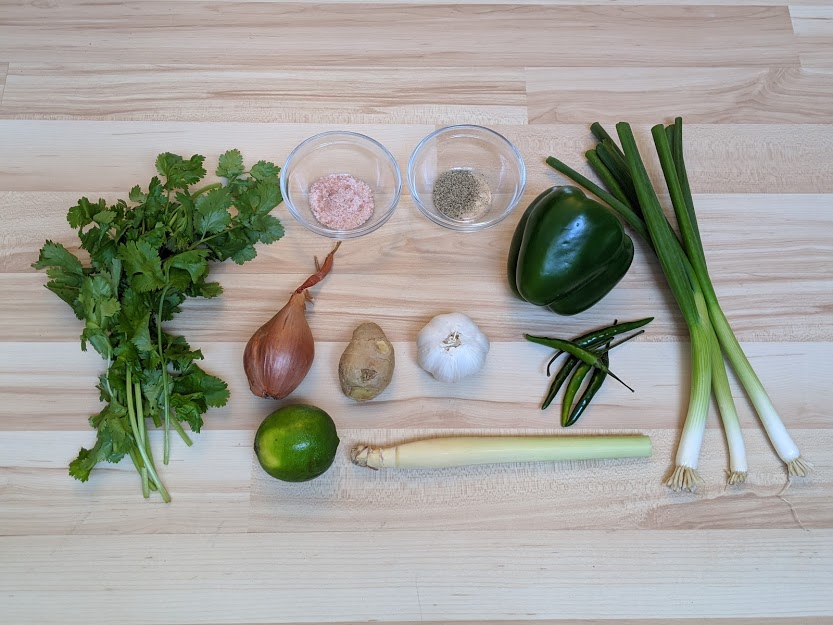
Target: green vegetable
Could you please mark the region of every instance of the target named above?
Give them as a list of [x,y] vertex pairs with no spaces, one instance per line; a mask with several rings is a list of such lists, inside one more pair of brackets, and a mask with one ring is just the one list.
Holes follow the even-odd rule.
[[[593,370],[591,377],[585,389],[574,406],[565,420],[563,411],[562,413],[562,427],[568,427],[574,424],[584,412],[605,381],[607,374],[602,370],[597,368]],[[609,352],[605,352],[602,356],[603,364],[609,365]]]
[[626,384],[618,377],[610,371],[601,358],[602,353],[597,353],[590,349],[584,348],[571,341],[556,338],[532,336],[527,334],[525,337],[528,341],[555,348],[563,352],[566,352],[577,358],[583,363],[601,370],[615,379],[632,391],[634,390]]
[[586,197],[579,188],[567,186],[549,189],[537,197],[526,210],[515,231],[510,247],[507,265],[509,285],[515,294],[533,304],[547,307],[558,314],[571,315],[588,309],[604,297],[621,279],[630,267],[634,253],[632,239],[624,232],[621,222],[602,205]]
[[650,457],[652,451],[650,439],[646,436],[636,435],[615,435],[611,436],[462,436],[416,440],[390,447],[377,447],[366,445],[356,445],[351,450],[351,461],[358,466],[374,469],[434,469],[484,464],[575,460],[584,459],[612,459]]
[[[616,322],[612,325],[602,329],[593,331],[575,338],[571,342],[581,347],[589,348],[606,342],[613,337],[623,333],[638,329],[653,321],[652,317],[630,322],[619,324]],[[564,352],[558,349],[553,357],[553,361]]]
[[33,268],[46,270],[49,280],[45,286],[67,303],[84,325],[80,340],[83,351],[90,344],[108,363],[97,387],[106,406],[89,420],[98,433],[94,447],[81,450],[68,469],[73,477],[86,482],[92,469],[101,461],[116,463],[129,455],[141,476],[144,496],[157,489],[165,502],[171,499],[156,471],[146,429],[146,418],[164,429],[164,463],[169,460],[169,432],[172,427],[188,445],[192,443],[179,422],[185,422],[194,433],[200,431],[207,408],[225,405],[229,395],[226,383],[202,370],[195,362],[204,358],[200,350],[193,350],[183,337],[165,333],[161,323],[171,320],[187,297],[213,298],[223,292],[218,282],[208,282],[209,262],[231,259],[240,265],[256,256],[255,244],[276,242],[283,234],[281,223],[269,212],[281,202],[276,165],[261,160],[246,173],[240,152],[233,149],[220,156],[216,175],[227,179],[226,184],[214,183],[192,191],[190,187],[205,178],[204,157],[197,154],[188,159],[169,153],[160,154],[155,163],[160,177],[153,177],[146,191],[135,185],[129,192],[129,202],[121,199],[109,207],[103,199],[93,202],[84,196],[66,215],[91,260],[88,267],[62,245],[47,240]]
[[574,420],[571,423],[571,410],[574,401],[585,379],[594,370],[601,371],[583,361],[573,374],[566,388],[561,408],[561,423],[564,428],[572,424]]
[[574,356],[570,356],[566,361],[554,378],[542,405],[541,409],[544,410],[550,405],[564,383],[570,376],[570,374],[582,364],[580,360]]
[[[562,402],[561,421],[563,427],[568,427],[576,422],[586,409],[609,375],[621,383],[633,392],[631,388],[609,371],[609,352],[615,347],[636,337],[645,331],[641,330],[616,342],[612,342],[614,337],[624,332],[643,327],[654,318],[646,318],[635,321],[619,324],[617,320],[610,326],[584,334],[570,341],[554,338],[525,335],[526,340],[554,348],[557,350],[547,367],[547,375],[550,376],[550,366],[564,352],[570,354],[555,376],[541,407],[542,411],[551,404],[560,389],[569,378]],[[575,400],[584,381],[589,376],[590,378],[580,396]]]
[[757,411],[778,455],[786,465],[789,476],[805,476],[811,466],[804,460],[736,339],[718,302],[707,268],[683,156],[682,120],[678,117],[673,125],[652,127],[652,134],[680,232],[680,238],[675,234],[663,212],[656,193],[647,174],[629,124],[619,123],[617,129],[622,149],[617,146],[599,124],[592,124],[591,131],[601,142],[587,158],[606,188],[600,187],[553,157],[547,159],[548,164],[596,195],[633,227],[656,253],[673,294],[682,312],[691,337],[692,371],[692,388],[688,413],[676,459],[676,467],[667,484],[676,490],[693,490],[699,480],[696,469],[704,433],[710,394],[714,392],[726,431],[730,455],[730,483],[743,482],[747,473],[745,448],[725,369],[724,354],[733,367]]

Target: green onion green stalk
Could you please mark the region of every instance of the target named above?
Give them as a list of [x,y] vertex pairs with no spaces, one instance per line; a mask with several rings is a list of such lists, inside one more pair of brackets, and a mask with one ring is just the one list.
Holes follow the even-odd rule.
[[552,156],[547,159],[548,164],[571,180],[595,195],[633,228],[654,251],[688,328],[691,345],[691,391],[687,415],[676,457],[674,470],[666,483],[675,490],[694,491],[700,480],[697,469],[709,407],[710,395],[714,393],[726,434],[730,459],[728,482],[734,484],[744,482],[748,471],[744,441],[728,380],[724,357],[731,364],[757,412],[777,454],[786,465],[789,476],[805,476],[812,466],[803,459],[736,338],[719,304],[707,267],[683,156],[682,121],[678,116],[674,124],[653,126],[652,134],[680,233],[679,239],[666,217],[644,165],[629,124],[620,122],[616,127],[621,149],[597,122],[590,129],[600,143],[585,155],[591,167],[602,182],[601,187]]

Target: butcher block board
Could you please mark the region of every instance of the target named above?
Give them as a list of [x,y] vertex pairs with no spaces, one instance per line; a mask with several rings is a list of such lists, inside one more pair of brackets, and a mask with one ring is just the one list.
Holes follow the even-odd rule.
[[[833,14],[826,2],[601,0],[591,5],[563,0],[459,4],[52,0],[4,2],[0,15],[0,534],[0,624],[126,624],[203,625],[302,622],[513,622],[624,624],[816,625],[833,622]],[[253,331],[279,309],[332,243],[306,231],[278,207],[287,235],[244,266],[224,264],[211,269],[226,291],[211,301],[190,301],[168,328],[204,351],[204,368],[229,382],[228,406],[210,411],[192,449],[174,440],[171,463],[159,468],[174,501],[144,500],[131,464],[101,465],[83,485],[67,476],[67,463],[95,438],[85,419],[100,407],[94,386],[105,363],[79,346],[80,324],[30,266],[46,237],[78,249],[65,212],[81,195],[115,200],[151,178],[157,153],[204,154],[210,169],[225,149],[280,163],[303,138],[331,128],[364,132],[388,146],[404,171],[411,150],[430,131],[453,122],[491,126],[515,143],[528,164],[528,187],[520,209],[491,230],[466,235],[442,229],[421,216],[406,190],[391,221],[372,235],[341,245],[332,274],[315,290],[308,316],[316,341],[315,364],[300,388],[282,403],[253,397],[242,371],[242,349]],[[524,206],[543,189],[566,181],[542,162],[551,153],[585,171],[582,152],[592,145],[588,124],[632,121],[639,141],[650,152],[649,126],[680,114],[686,119],[686,156],[714,286],[738,336],[814,473],[789,482],[745,396],[732,380],[749,455],[749,481],[726,486],[727,447],[713,406],[699,463],[704,482],[696,494],[675,494],[662,485],[675,456],[689,389],[686,331],[655,261],[639,241],[632,270],[604,301],[577,317],[563,318],[513,299],[504,278],[508,242]],[[608,383],[572,433],[645,433],[654,441],[651,459],[495,466],[431,471],[375,472],[350,465],[347,452],[354,443],[390,443],[440,434],[559,433],[557,407],[541,412],[549,351],[521,339],[524,332],[571,337],[612,321],[656,316],[644,335],[613,353],[615,368],[636,390]],[[333,469],[313,482],[287,485],[263,474],[252,453],[253,432],[266,414],[291,401],[314,403],[333,415],[342,441]],[[437,382],[416,365],[414,335],[432,316],[453,310],[471,315],[493,342],[484,370],[456,386]],[[354,328],[366,319],[380,323],[396,347],[397,366],[392,385],[373,403],[354,405],[337,388],[337,361]]]

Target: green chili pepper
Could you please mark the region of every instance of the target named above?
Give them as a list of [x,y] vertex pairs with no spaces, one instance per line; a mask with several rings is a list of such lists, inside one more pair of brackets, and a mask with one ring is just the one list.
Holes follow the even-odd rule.
[[576,357],[583,362],[591,366],[599,368],[633,392],[633,389],[611,371],[607,366],[602,363],[600,355],[593,351],[575,344],[574,342],[560,339],[525,335],[526,339],[532,342],[556,348],[568,353]]
[[[564,412],[562,409],[562,427],[568,427],[574,424],[588,407],[593,398],[601,388],[607,376],[605,372],[599,369],[594,369],[593,373],[585,389],[573,407],[566,422],[564,418]],[[606,351],[602,356],[605,365],[609,365],[609,351]]]
[[[613,325],[584,334],[572,340],[572,342],[582,347],[588,348],[596,346],[619,334],[640,328],[651,322],[655,318],[651,317],[629,322],[625,322],[619,325],[615,320]],[[562,354],[563,350],[558,350],[553,357],[553,360]]]
[[599,371],[586,362],[582,362],[573,374],[566,388],[561,407],[561,424],[564,428],[569,425],[569,421],[572,404],[584,380],[592,370]]
[[580,362],[578,358],[570,355],[554,379],[551,385],[547,395],[542,405],[541,409],[544,410],[551,404],[561,387],[575,368],[579,366]]

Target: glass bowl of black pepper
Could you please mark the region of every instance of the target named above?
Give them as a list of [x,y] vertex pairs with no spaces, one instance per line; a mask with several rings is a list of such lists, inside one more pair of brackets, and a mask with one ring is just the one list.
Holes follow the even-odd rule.
[[400,198],[402,182],[398,165],[392,154],[379,142],[363,134],[347,131],[328,131],[310,137],[301,143],[288,155],[280,174],[280,184],[283,200],[289,211],[300,224],[315,233],[338,240],[353,239],[370,233],[381,227],[392,215]]
[[465,232],[478,231],[495,225],[507,217],[521,200],[526,186],[526,170],[522,156],[511,142],[493,130],[478,125],[455,125],[440,129],[430,134],[417,145],[410,158],[407,169],[407,179],[411,195],[419,210],[430,220],[449,229]]

